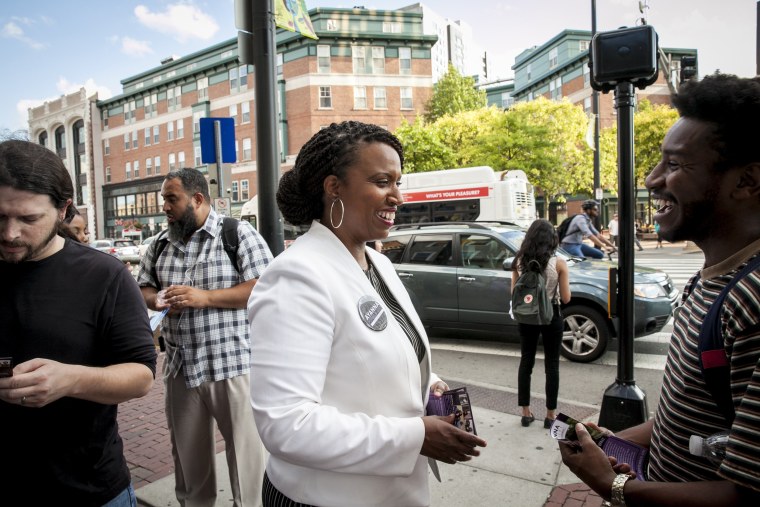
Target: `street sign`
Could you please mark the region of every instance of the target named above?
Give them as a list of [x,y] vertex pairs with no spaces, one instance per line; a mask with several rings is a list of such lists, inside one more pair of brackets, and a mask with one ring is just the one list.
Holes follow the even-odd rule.
[[221,143],[222,163],[236,163],[234,118],[200,118],[200,129],[201,161],[204,164],[210,164],[217,163],[216,142],[214,128],[214,123],[219,121],[221,134]]
[[231,200],[230,198],[214,198],[214,208],[217,214],[224,216],[230,216]]

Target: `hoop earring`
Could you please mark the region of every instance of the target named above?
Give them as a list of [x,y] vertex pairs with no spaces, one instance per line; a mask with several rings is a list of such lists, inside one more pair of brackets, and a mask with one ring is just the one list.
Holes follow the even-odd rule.
[[[334,229],[338,229],[342,224],[344,217],[345,210],[344,205],[340,197],[336,197],[332,202],[330,209],[330,221],[331,225]],[[339,223],[336,226],[333,219],[333,209],[336,202],[339,202],[341,207],[341,215]]]

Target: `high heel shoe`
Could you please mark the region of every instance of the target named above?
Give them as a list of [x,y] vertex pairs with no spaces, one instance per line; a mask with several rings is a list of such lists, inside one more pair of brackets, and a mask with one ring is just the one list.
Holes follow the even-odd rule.
[[535,418],[533,414],[529,415],[531,416],[522,416],[521,419],[521,425],[524,427],[528,427],[534,420],[535,422]]

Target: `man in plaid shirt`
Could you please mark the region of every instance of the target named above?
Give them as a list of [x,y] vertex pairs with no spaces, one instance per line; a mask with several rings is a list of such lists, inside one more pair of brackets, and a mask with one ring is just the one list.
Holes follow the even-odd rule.
[[223,221],[211,208],[208,185],[204,175],[195,169],[185,168],[167,174],[162,186],[163,208],[168,220],[168,241],[154,264],[155,251],[162,240],[154,240],[141,260],[138,281],[147,306],[154,310],[171,309],[162,322],[162,332],[166,345],[164,368],[166,415],[171,437],[175,468],[176,494],[181,506],[213,506],[216,500],[214,419],[224,439],[235,507],[260,505],[265,459],[265,451],[257,432],[251,408],[249,379],[250,359],[249,332],[245,308],[253,286],[272,258],[269,248],[254,228],[246,222],[240,222],[237,227],[238,245],[235,267],[224,248]]

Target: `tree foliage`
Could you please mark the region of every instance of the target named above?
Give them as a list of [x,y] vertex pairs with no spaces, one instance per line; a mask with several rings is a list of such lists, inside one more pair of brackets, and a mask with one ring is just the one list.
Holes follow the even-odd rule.
[[426,125],[423,117],[418,117],[412,125],[404,120],[395,133],[404,147],[404,172],[427,172],[455,166],[453,154],[447,145],[441,141],[438,131]]
[[433,122],[447,115],[483,108],[487,104],[485,91],[476,88],[474,79],[470,77],[463,77],[450,62],[448,71],[439,81],[434,84],[432,96],[426,106],[426,121]]

